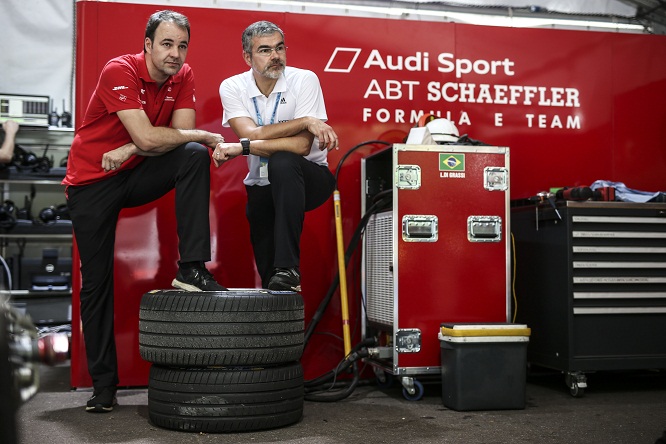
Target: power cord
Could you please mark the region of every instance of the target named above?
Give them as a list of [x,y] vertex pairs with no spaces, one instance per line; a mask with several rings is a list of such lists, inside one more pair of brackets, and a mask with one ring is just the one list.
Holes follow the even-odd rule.
[[[375,338],[366,338],[354,346],[348,355],[332,370],[312,380],[305,382],[305,399],[309,401],[324,402],[335,402],[346,398],[351,395],[360,382],[360,373],[358,369],[358,361],[369,355],[367,347],[376,345]],[[333,389],[337,387],[336,381],[338,376],[348,371],[351,366],[353,377],[349,384],[343,385],[341,389],[334,391]]]
[[[360,382],[360,375],[357,362],[369,355],[367,348],[370,345],[376,345],[376,340],[372,338],[366,338],[354,346],[347,356],[332,370],[312,380],[305,381],[305,399],[310,401],[327,402],[335,402],[346,398],[351,395]],[[353,254],[358,245],[369,220],[372,215],[389,206],[392,201],[392,190],[387,190],[374,196],[372,205],[365,213],[361,219],[345,251],[344,258],[344,269],[346,270]],[[340,284],[340,273],[338,270],[325,296],[315,313],[304,335],[304,349],[311,337],[329,305],[332,298]],[[336,191],[340,171],[347,158],[358,149],[367,145],[380,144],[389,146],[393,143],[379,140],[371,140],[357,145],[348,150],[338,163],[335,173]],[[353,376],[349,384],[340,384],[337,380],[338,376],[351,369]],[[333,390],[342,386],[339,390]]]
[[[376,196],[377,200],[368,210],[361,219],[351,239],[345,252],[345,270],[348,265],[352,255],[356,249],[364,230],[372,215],[387,207],[392,200],[391,189],[381,193]],[[309,340],[328,307],[339,284],[339,271],[335,276],[326,295],[315,312],[311,321],[305,333],[304,340],[304,346],[307,346]]]
[[7,263],[4,258],[0,255],[0,262],[1,262],[6,274],[7,278],[7,290],[11,296],[11,291],[13,287],[11,271]]

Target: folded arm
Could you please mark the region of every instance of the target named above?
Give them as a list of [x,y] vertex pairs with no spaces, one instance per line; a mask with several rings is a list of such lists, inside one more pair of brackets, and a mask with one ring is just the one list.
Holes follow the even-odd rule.
[[[251,140],[250,153],[256,155],[269,158],[274,152],[287,151],[303,156],[309,155],[315,135],[304,129],[299,130],[301,123],[284,122],[263,126],[257,126],[250,118],[244,117],[229,119],[229,124],[239,138],[247,138]],[[242,154],[242,147],[240,143],[219,143],[214,150],[212,158],[216,167],[224,162]]]
[[133,109],[120,111],[117,114],[130,135],[134,144],[142,151],[152,153],[164,153],[170,151],[178,146],[188,142],[198,142],[213,148],[224,139],[221,135],[202,130],[194,129],[195,113],[194,109],[180,109],[174,112],[172,120],[172,127],[154,127],[143,110]]
[[212,149],[218,144],[224,142],[224,138],[219,134],[211,133],[207,131],[195,129],[195,111],[191,109],[179,109],[174,112],[172,118],[172,127],[157,127],[152,125],[145,111],[137,109],[118,111],[118,116],[132,138],[132,142],[105,153],[102,159],[102,167],[107,171],[115,169],[134,155],[145,156],[159,156],[187,142],[197,142],[207,146]]
[[295,136],[305,131],[309,132],[313,137],[317,137],[319,141],[319,149],[325,149],[330,150],[338,147],[338,138],[332,127],[316,117],[303,117],[279,123],[261,126],[257,126],[251,118],[247,117],[238,117],[229,120],[229,124],[239,138],[248,138],[251,140],[271,140]]

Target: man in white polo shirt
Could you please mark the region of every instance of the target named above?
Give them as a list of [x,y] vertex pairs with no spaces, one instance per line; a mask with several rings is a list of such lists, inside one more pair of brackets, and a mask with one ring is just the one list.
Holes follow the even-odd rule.
[[276,24],[261,20],[249,26],[242,34],[243,58],[251,69],[222,81],[219,91],[223,107],[223,126],[230,127],[240,139],[240,143],[219,143],[213,154],[213,160],[218,167],[223,162],[240,155],[247,156],[249,172],[244,181],[248,197],[247,213],[255,259],[263,287],[268,289],[300,291],[300,240],[305,212],[317,208],[329,198],[335,188],[335,179],[328,168],[327,151],[338,147],[338,138],[333,129],[325,123],[327,118],[323,95],[317,76],[311,71],[286,66],[286,46],[283,32]]

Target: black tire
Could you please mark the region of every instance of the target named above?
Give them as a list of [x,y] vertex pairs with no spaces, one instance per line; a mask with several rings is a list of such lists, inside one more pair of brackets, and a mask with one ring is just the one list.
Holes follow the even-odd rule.
[[139,319],[139,348],[142,358],[150,362],[166,366],[189,367],[271,365],[298,361],[302,355],[304,340],[304,312],[302,295],[292,292],[272,292],[265,290],[252,290],[217,292],[191,292],[175,290],[157,290],[145,294],[141,301]]
[[303,372],[300,363],[296,362],[281,366],[261,368],[205,368],[183,369],[164,367],[153,365],[150,372],[148,395],[149,418],[153,424],[164,428],[183,431],[211,433],[253,431],[281,427],[298,422],[302,418],[304,402],[304,389]]

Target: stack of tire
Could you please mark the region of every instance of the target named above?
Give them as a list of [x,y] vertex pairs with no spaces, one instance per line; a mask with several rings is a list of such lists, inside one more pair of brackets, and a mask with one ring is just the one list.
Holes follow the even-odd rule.
[[176,290],[156,290],[144,294],[141,301],[139,320],[139,348],[142,359],[152,363],[149,377],[148,404],[150,421],[157,426],[174,430],[213,433],[252,431],[286,426],[298,422],[303,415],[304,397],[303,371],[299,361],[303,352],[304,332],[304,307],[302,295],[292,292],[274,292],[266,290],[234,290],[218,292],[191,292]]

